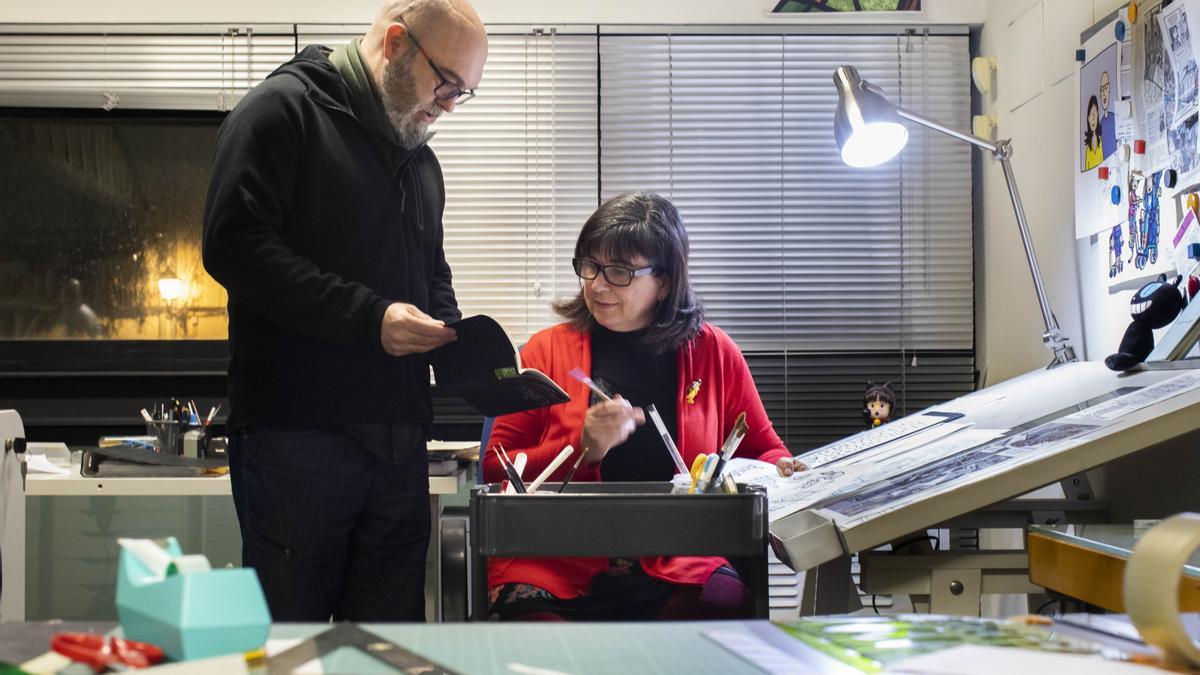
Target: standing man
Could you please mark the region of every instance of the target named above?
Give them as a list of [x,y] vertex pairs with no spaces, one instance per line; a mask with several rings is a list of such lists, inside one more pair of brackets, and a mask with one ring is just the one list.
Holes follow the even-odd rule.
[[1099,87],[1101,115],[1099,126],[1101,131],[1102,155],[1106,160],[1116,149],[1117,143],[1115,128],[1115,115],[1110,111],[1111,93],[1111,83],[1108,71],[1102,71]]
[[230,463],[234,497],[243,537],[243,564],[256,569],[275,621],[423,621],[424,575],[430,524],[426,440],[433,416],[425,353],[456,338],[444,324],[460,318],[443,247],[444,182],[438,161],[427,143],[431,123],[475,95],[487,55],[487,33],[468,0],[387,0],[364,36],[336,49],[310,45],[246,95],[220,128],[204,220],[203,257],[206,270],[229,291]]

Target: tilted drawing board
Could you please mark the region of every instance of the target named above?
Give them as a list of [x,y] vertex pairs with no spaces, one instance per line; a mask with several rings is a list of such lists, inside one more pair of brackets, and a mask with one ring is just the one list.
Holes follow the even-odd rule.
[[[941,523],[1200,429],[1200,362],[1180,361],[1159,369],[1117,374],[1098,362],[1070,363],[1051,370],[1034,371],[799,456],[803,460],[814,460],[819,469],[845,468],[852,485],[815,502],[811,508],[791,513],[772,512],[770,529],[777,555],[797,570],[807,569],[849,553],[869,549]],[[906,421],[907,426],[891,432],[888,427]]]

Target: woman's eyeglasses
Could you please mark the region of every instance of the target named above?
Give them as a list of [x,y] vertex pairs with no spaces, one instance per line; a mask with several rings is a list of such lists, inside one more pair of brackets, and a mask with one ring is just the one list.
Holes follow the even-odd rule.
[[611,285],[621,287],[629,286],[636,277],[645,276],[654,272],[654,267],[650,266],[634,269],[624,265],[602,265],[587,258],[574,258],[572,262],[575,273],[583,280],[594,280],[599,274],[603,274],[605,281]]

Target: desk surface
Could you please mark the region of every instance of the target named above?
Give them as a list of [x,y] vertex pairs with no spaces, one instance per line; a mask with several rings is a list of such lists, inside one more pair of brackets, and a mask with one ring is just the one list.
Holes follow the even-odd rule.
[[[549,623],[365,624],[361,627],[454,671],[468,675],[491,673],[542,675],[563,674],[587,675],[668,674],[678,673],[736,675],[762,672],[703,633],[720,630],[726,639],[738,636],[761,640],[756,649],[776,650],[771,661],[773,672],[804,673],[812,675],[848,675],[861,672],[812,649],[763,620],[715,622],[594,623],[590,624]],[[89,630],[103,634],[115,626],[111,623],[60,623],[6,623],[0,633],[0,661],[20,663],[44,653],[54,632]],[[355,649],[337,649],[321,659],[324,672],[397,673]],[[326,624],[279,624],[272,626],[268,651],[278,653],[331,627]],[[1096,642],[1126,653],[1147,653],[1145,645],[1060,623],[1054,631]],[[1146,668],[1146,674],[1161,672]]]
[[[226,496],[232,494],[229,476],[197,477],[87,477],[77,474],[57,475],[37,473],[28,475],[26,486],[26,496]],[[430,495],[456,494],[465,487],[465,471],[460,469],[450,476],[429,476]]]
[[[1101,525],[1049,526],[1033,525],[1028,529],[1029,575],[1033,583],[1114,612],[1124,612],[1123,588],[1125,565],[1136,542],[1133,525]],[[1180,606],[1182,611],[1200,611],[1200,554],[1194,554],[1184,568],[1180,588]]]
[[[753,628],[775,630],[764,621],[716,622],[597,623],[589,624],[492,623],[427,625],[415,624],[367,624],[362,627],[459,673],[556,673],[620,675],[636,672],[648,675],[678,673],[749,674],[762,672],[700,633],[713,628],[746,632]],[[51,635],[64,630],[91,630],[102,634],[115,626],[110,623],[26,623],[5,625],[0,640],[0,661],[21,663],[47,651]],[[321,659],[324,672],[387,673],[397,672],[352,649],[340,649]],[[790,661],[802,672],[836,675],[859,672],[808,648]],[[271,641],[306,639],[328,629],[328,625],[300,624],[279,624],[272,627]],[[291,644],[283,643],[271,646],[288,648]]]
[[[76,470],[69,474],[29,473],[26,482],[26,496],[226,496],[232,494],[229,476],[194,477],[84,477]],[[465,470],[461,468],[447,476],[429,476],[430,495],[456,494],[466,487]],[[429,450],[460,448],[464,443],[429,441]],[[79,465],[78,453],[72,453],[71,469],[77,469]]]

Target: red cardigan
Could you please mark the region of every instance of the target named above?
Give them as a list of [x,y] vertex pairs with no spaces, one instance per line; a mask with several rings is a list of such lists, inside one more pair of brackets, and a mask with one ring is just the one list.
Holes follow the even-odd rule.
[[[741,412],[746,413],[749,430],[735,455],[775,463],[778,459],[791,456],[769,421],[743,355],[730,337],[714,325],[705,324],[696,338],[678,350],[677,445],[688,467],[698,454],[716,452]],[[534,334],[521,351],[521,366],[541,370],[571,395],[571,402],[496,418],[488,447],[502,445],[512,457],[517,451],[527,454],[526,477],[538,476],[567,443],[579,450],[590,390],[567,373],[577,367],[591,374],[591,335],[574,330],[569,324],[559,324]],[[607,558],[494,558],[489,561],[488,587],[511,583],[525,583],[540,587],[560,598],[573,598],[588,594],[593,576],[608,569]],[[704,584],[725,559],[712,557],[652,557],[639,561],[648,575],[678,584]],[[493,453],[483,452],[483,471],[486,482],[501,482],[505,477]],[[572,481],[600,481],[599,464],[581,464]],[[566,461],[549,480],[562,481],[574,461]],[[689,385],[699,378],[701,385],[692,403],[685,401]]]

